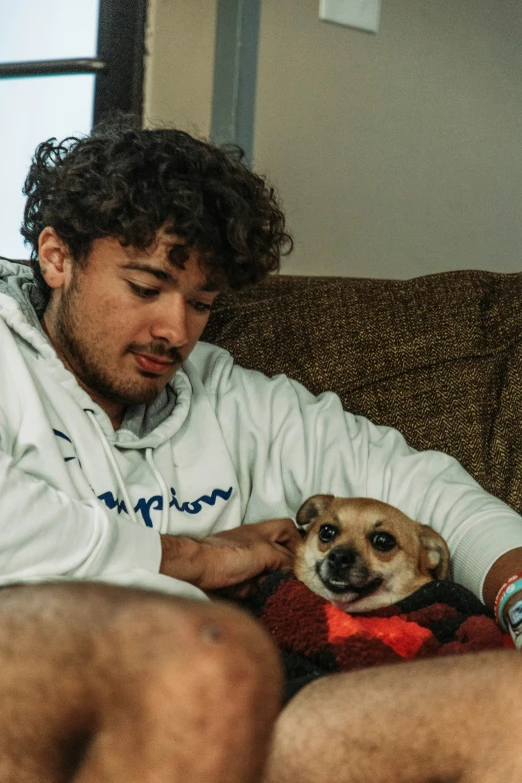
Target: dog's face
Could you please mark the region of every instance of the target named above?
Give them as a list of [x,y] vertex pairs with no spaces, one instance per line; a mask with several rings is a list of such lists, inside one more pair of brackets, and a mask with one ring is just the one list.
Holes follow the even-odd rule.
[[297,523],[308,529],[298,549],[294,567],[294,574],[313,591],[347,612],[366,612],[395,603],[411,594],[421,586],[434,578],[442,579],[449,574],[449,550],[443,538],[431,528],[412,520],[392,506],[376,500],[364,498],[347,499],[326,495],[316,495],[304,502],[297,515]]

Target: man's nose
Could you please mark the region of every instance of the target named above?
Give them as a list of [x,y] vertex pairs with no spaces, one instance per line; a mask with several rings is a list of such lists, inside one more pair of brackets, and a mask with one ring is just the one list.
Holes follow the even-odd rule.
[[151,335],[154,339],[162,339],[168,341],[171,345],[179,348],[184,346],[188,341],[187,314],[187,304],[182,296],[174,298],[176,299],[163,302],[157,310],[152,324]]

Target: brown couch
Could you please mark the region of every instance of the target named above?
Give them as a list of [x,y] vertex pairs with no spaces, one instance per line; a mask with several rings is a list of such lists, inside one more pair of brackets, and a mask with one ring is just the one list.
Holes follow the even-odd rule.
[[255,288],[238,293],[228,292],[218,301],[203,338],[227,348],[240,364],[269,374],[284,373],[298,380],[315,393],[330,389],[340,395],[345,408],[401,430],[411,445],[419,449],[439,449],[456,456],[485,488],[522,513],[522,274],[505,275],[478,271],[457,271],[402,281],[338,278],[274,276]]

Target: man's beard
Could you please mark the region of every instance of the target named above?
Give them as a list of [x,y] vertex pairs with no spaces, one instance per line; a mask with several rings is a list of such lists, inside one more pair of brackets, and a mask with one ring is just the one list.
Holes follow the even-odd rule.
[[[127,378],[114,378],[106,368],[101,367],[97,358],[104,353],[101,345],[97,351],[96,343],[89,343],[81,337],[82,329],[77,317],[80,306],[80,294],[78,282],[79,273],[75,271],[68,291],[64,293],[57,309],[56,318],[56,338],[61,352],[82,386],[110,401],[125,405],[151,404],[156,398],[163,387],[158,387],[158,377],[141,373],[142,380]],[[179,366],[182,359],[177,349],[172,348],[167,351],[161,346],[147,347],[149,353],[158,356],[167,356]],[[151,379],[150,383],[144,382],[147,377]],[[151,382],[155,379],[156,383]]]

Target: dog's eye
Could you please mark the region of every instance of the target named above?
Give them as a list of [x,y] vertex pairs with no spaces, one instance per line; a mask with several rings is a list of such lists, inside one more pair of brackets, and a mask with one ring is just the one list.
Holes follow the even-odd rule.
[[396,545],[396,541],[394,537],[390,534],[386,532],[380,532],[375,534],[371,537],[371,541],[372,545],[377,551],[382,552],[388,552],[392,550]]
[[333,540],[337,537],[339,530],[335,525],[329,524],[324,524],[319,527],[318,537],[321,542],[327,543]]

